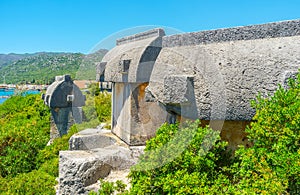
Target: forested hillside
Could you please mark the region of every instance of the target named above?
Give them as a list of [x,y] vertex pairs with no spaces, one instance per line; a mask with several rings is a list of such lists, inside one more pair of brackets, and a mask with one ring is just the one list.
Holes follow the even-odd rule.
[[22,59],[30,57],[38,56],[43,54],[52,55],[56,55],[60,53],[54,52],[35,52],[37,53],[32,53],[18,54],[14,53],[4,54],[0,54],[0,68],[1,66],[3,67],[16,61]]
[[95,80],[95,69],[96,63],[101,61],[102,58],[107,51],[105,50],[100,50],[92,54],[86,55],[79,53],[41,53],[15,61],[7,65],[0,66],[0,73],[3,77],[0,83],[4,82],[14,84],[23,84],[27,83],[38,84],[48,84],[52,83],[57,75],[69,74],[75,79],[82,79]]
[[101,61],[103,57],[108,51],[109,50],[101,49],[93,53],[86,55],[83,56],[80,66],[76,73],[76,77],[73,77],[80,80],[84,80],[86,79],[91,80],[95,80],[96,74],[95,70],[96,66],[96,63],[101,62]]

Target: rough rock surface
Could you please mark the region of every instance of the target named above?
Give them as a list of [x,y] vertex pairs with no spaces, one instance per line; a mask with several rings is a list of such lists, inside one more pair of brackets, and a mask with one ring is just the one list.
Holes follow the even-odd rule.
[[97,129],[86,129],[72,136],[69,142],[71,151],[61,151],[59,155],[59,182],[57,194],[86,194],[91,190],[95,190],[99,186],[97,183],[99,179],[109,176],[109,178],[115,177],[116,173],[122,173],[119,178],[121,180],[128,183],[126,177],[130,167],[137,163],[139,157],[143,152],[144,146],[129,147],[123,142],[108,130],[103,129],[101,127]]
[[69,150],[88,150],[98,148],[103,148],[107,146],[113,145],[117,143],[117,141],[116,137],[112,136],[110,130],[98,129],[86,129],[72,136],[69,141]]
[[[197,118],[208,120],[251,120],[256,111],[249,104],[260,92],[264,97],[275,92],[279,84],[284,84],[287,78],[300,68],[300,51],[299,47],[300,41],[300,36],[292,36],[290,37],[281,37],[261,39],[231,41],[206,44],[165,47],[163,47],[154,65],[149,84],[148,91],[160,102],[164,102],[166,98],[164,95],[170,93],[166,90],[172,89],[172,95],[177,90],[172,83],[166,81],[165,79],[175,78],[171,76],[189,75],[194,77],[193,92],[195,106],[193,110],[197,115]],[[190,110],[190,107],[182,103],[181,110]]]
[[224,42],[245,40],[262,39],[266,39],[280,37],[284,37],[295,36],[300,35],[300,31],[299,28],[300,24],[300,20],[292,20],[288,21],[284,21],[263,24],[238,27],[220,29],[195,32],[180,34],[173,35],[164,37],[163,46],[164,47],[184,46],[191,45],[207,44],[211,43]]
[[[126,183],[126,187],[127,191],[131,187],[129,178],[127,177],[130,171],[130,169],[125,169],[127,170],[112,170],[110,174],[106,177],[105,176],[104,181],[112,182],[116,182],[118,180],[122,181],[125,185]],[[98,191],[100,188],[101,183],[98,179],[97,183],[91,185],[86,187],[85,190],[90,192],[91,191],[98,192]]]
[[[105,176],[104,181],[112,182],[116,182],[118,180],[122,181],[125,185],[126,183],[126,189],[128,189],[131,187],[129,178],[127,177],[130,171],[130,169],[124,169],[122,170],[111,170],[110,174],[106,177]],[[132,158],[136,160],[136,162],[140,155],[144,153],[145,146],[131,146],[130,149]],[[97,192],[100,188],[100,186],[101,184],[99,180],[95,183],[89,186],[85,187],[85,191],[88,192],[92,191]]]
[[59,185],[58,194],[84,194],[84,187],[92,184],[96,182],[99,178],[103,178],[108,175],[111,169],[110,165],[98,159],[98,157],[92,154],[85,151],[61,151],[59,157],[60,155],[59,170]]
[[85,190],[84,188],[88,186],[97,182],[101,178],[107,177],[112,170],[124,170],[129,168],[136,163],[136,159],[132,158],[131,149],[120,146],[110,146],[105,148],[100,148],[89,151],[60,151],[59,177],[59,194],[84,194]]

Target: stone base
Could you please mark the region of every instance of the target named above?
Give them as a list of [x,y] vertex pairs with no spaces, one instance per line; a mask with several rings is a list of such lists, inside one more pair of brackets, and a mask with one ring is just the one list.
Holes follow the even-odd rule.
[[97,148],[103,148],[108,146],[117,144],[118,142],[118,138],[112,134],[110,130],[98,129],[86,129],[72,136],[69,141],[69,150],[89,150]]
[[94,150],[88,151],[61,151],[59,155],[59,185],[58,194],[85,194],[86,192],[85,187],[95,183],[101,178],[107,177],[112,170],[123,170],[128,169],[135,164],[136,164],[137,160],[132,158],[131,151],[129,148],[125,148],[120,146],[110,146],[105,148],[99,148]]
[[109,130],[101,129],[87,129],[72,136],[69,141],[70,151],[60,151],[59,158],[59,181],[57,194],[86,194],[95,187],[98,180],[106,177],[112,172],[125,171],[130,169],[130,167],[136,164],[140,155],[143,154],[144,146],[138,147],[129,147],[116,136],[112,134]]

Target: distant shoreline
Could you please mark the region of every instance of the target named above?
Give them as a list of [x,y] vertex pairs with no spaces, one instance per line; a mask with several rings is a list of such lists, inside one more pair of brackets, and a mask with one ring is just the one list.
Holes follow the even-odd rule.
[[23,87],[21,88],[23,89],[17,88],[10,88],[6,89],[4,88],[0,88],[0,105],[5,101],[8,99],[12,96],[16,94],[19,94],[19,92],[24,92],[25,95],[30,94],[37,94],[41,93],[41,90],[39,89],[34,88],[34,89],[30,87],[30,89],[26,87],[29,87],[27,86]]
[[20,91],[27,90],[46,90],[49,85],[40,85],[24,84],[19,85],[13,84],[0,84],[0,89],[7,89],[5,90],[13,89],[22,90]]

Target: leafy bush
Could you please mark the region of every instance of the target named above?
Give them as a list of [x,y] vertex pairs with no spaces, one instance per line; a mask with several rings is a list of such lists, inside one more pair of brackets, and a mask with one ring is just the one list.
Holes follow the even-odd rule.
[[40,166],[38,170],[39,171],[49,174],[49,175],[54,177],[55,178],[59,176],[58,169],[59,162],[59,158],[57,154],[56,156],[51,159],[50,159],[46,161],[42,164]]
[[129,191],[125,190],[126,186],[122,181],[118,180],[116,182],[112,182],[101,180],[99,181],[101,182],[100,189],[99,188],[98,193],[94,192],[90,192],[89,195],[105,195],[120,194],[129,193],[127,192]]
[[246,130],[251,141],[254,142],[254,147],[247,149],[241,148],[236,154],[239,158],[240,162],[235,165],[236,178],[239,183],[236,187],[244,193],[251,191],[257,193],[263,193],[280,194],[285,193],[296,194],[300,194],[300,106],[300,74],[298,74],[297,80],[290,80],[288,90],[280,87],[273,96],[264,99],[260,95],[255,103],[253,100],[252,104],[256,109],[256,114],[253,119],[255,121]]
[[95,97],[90,95],[86,95],[86,100],[85,104],[86,104],[83,108],[83,112],[84,116],[83,117],[85,122],[88,121],[90,121],[96,119],[97,119],[99,123],[99,120],[97,118],[97,114],[95,106],[96,106],[95,103]]
[[88,87],[89,93],[90,91],[91,96],[98,96],[100,92],[99,84],[97,83],[91,83]]
[[2,177],[11,176],[15,176],[20,173],[26,173],[36,168],[36,157],[40,149],[45,147],[49,138],[49,117],[50,117],[48,109],[44,106],[39,95],[29,95],[25,97],[19,96],[11,97],[0,106],[0,147],[0,173]]
[[37,165],[39,171],[42,171],[52,176],[57,177],[58,177],[59,153],[59,151],[66,150],[68,150],[69,146],[68,142],[71,136],[79,131],[76,125],[74,125],[69,129],[68,134],[54,140],[52,144],[39,151],[36,161]]
[[46,172],[33,170],[35,171],[33,171],[29,173],[23,173],[9,180],[6,180],[7,184],[6,189],[4,189],[2,193],[5,194],[11,194],[9,195],[18,194],[24,194],[29,195],[40,194],[55,195],[55,190],[54,186],[55,186],[57,182],[56,183],[55,177],[48,174]]
[[[135,194],[194,194],[221,193],[228,189],[221,186],[230,182],[227,176],[226,166],[230,164],[231,160],[230,155],[226,150],[226,143],[220,141],[219,132],[211,130],[207,127],[203,128],[199,127],[199,122],[190,123],[187,127],[181,127],[177,124],[170,125],[166,124],[162,125],[157,131],[157,136],[147,142],[145,150],[145,155],[142,156],[138,165],[132,168],[130,175],[132,187],[130,193]],[[174,159],[169,162],[172,155],[176,155]],[[178,149],[182,149],[182,152],[177,152]]]
[[101,92],[97,83],[93,83],[89,86],[89,90],[90,94],[87,94],[86,106],[84,107],[83,108],[85,119],[85,121],[89,121],[93,120],[97,118],[99,122],[103,122],[110,123],[111,119],[111,94],[106,91]]
[[0,194],[55,194],[54,186],[58,183],[55,179],[58,175],[58,164],[59,160],[58,157],[59,151],[68,149],[68,141],[71,136],[78,131],[77,125],[73,125],[69,130],[68,134],[54,140],[53,144],[45,147],[39,151],[35,160],[36,170],[32,170],[31,172],[27,173],[20,174],[14,177],[8,176],[5,178],[0,178],[0,184],[3,184],[2,189],[0,187]]
[[111,121],[111,94],[105,91],[104,92],[100,92],[99,95],[95,96],[95,106],[97,114],[97,116],[100,122],[107,122]]

